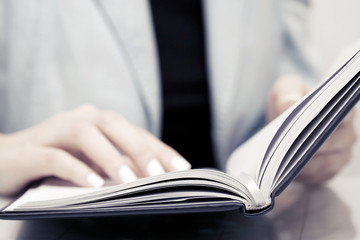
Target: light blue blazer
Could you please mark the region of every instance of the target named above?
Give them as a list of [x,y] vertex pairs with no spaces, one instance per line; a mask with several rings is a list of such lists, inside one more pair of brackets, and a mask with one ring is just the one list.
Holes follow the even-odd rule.
[[[58,112],[74,108],[85,103],[90,103],[102,109],[111,109],[117,111],[134,124],[147,129],[155,135],[160,136],[161,131],[162,109],[158,59],[149,2],[145,0],[0,0],[0,132],[13,132],[36,124]],[[210,87],[213,141],[219,168],[225,169],[226,161],[231,152],[252,134],[263,118],[268,92],[276,78],[284,74],[296,74],[311,80],[313,72],[309,64],[304,24],[306,18],[307,2],[299,0],[204,0],[204,10],[209,82]]]

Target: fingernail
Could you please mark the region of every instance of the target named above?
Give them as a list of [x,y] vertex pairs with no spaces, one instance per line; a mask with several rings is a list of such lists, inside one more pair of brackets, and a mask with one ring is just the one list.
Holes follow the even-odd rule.
[[135,174],[130,168],[129,166],[125,165],[124,165],[120,167],[118,171],[118,174],[121,179],[123,183],[133,182],[133,181],[137,180],[137,176]]
[[87,175],[86,179],[89,184],[94,187],[99,188],[97,187],[102,187],[104,185],[105,181],[101,177],[94,173],[91,173]]
[[187,170],[191,168],[191,166],[189,162],[184,159],[185,158],[178,156],[176,156],[172,158],[170,162],[172,166],[176,171]]
[[146,169],[149,175],[152,176],[159,175],[165,173],[164,169],[163,168],[157,159],[154,159],[152,160],[147,164]]

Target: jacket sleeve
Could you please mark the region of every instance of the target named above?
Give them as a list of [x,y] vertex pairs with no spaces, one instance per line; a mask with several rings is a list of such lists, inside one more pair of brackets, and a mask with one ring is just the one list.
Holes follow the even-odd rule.
[[6,39],[8,38],[8,34],[6,34],[6,33],[8,26],[7,8],[8,4],[10,4],[8,0],[0,0],[0,132],[2,132],[3,128],[3,122],[5,111],[6,104],[5,103],[5,85],[6,81],[5,81],[7,65],[7,43]]
[[317,53],[310,40],[309,31],[309,16],[310,4],[308,0],[279,0],[279,13],[281,25],[282,37],[282,48],[278,71],[278,77],[285,75],[296,75],[302,77],[305,82],[308,86],[314,86],[318,80],[319,70],[319,63]]

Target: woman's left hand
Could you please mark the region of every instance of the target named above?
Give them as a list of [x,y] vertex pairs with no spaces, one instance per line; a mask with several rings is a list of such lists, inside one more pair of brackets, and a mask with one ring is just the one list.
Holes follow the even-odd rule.
[[[354,125],[354,110],[352,110],[332,134],[325,142],[306,166],[302,170],[296,179],[310,185],[315,185],[320,184],[334,177],[344,165],[350,161],[352,157],[352,149],[356,141],[357,136]],[[267,115],[268,121],[270,121],[279,115],[301,98],[309,91],[305,86],[301,79],[293,76],[286,76],[277,80],[273,87],[269,97],[268,104]]]

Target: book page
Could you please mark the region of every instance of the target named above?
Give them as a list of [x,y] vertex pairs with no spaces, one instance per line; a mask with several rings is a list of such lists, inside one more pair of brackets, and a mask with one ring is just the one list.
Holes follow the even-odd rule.
[[[37,187],[28,189],[23,195],[5,209],[5,211],[11,211],[21,205],[28,202],[45,201],[76,196],[80,195],[94,192],[99,191],[99,188],[94,188],[80,187],[75,185],[70,182],[66,181],[56,178],[47,178],[42,184]],[[109,186],[113,184],[109,179],[104,186]]]
[[293,111],[294,107],[292,107],[271,122],[261,130],[239,147],[232,153],[227,162],[226,169],[227,173],[235,178],[240,180],[242,172],[248,175],[256,182],[257,182],[258,173],[263,163],[264,158],[269,145],[276,134],[278,130],[282,124],[292,111]]
[[[249,191],[246,187],[254,188],[255,184],[251,180],[244,178],[245,183],[241,183],[226,174],[216,170],[202,169],[185,171],[173,172],[151,177],[140,179],[131,183],[124,184],[99,188],[88,188],[78,187],[62,180],[50,179],[38,187],[29,190],[21,197],[7,208],[6,207],[5,212],[13,211],[32,211],[41,209],[45,210],[62,209],[69,209],[73,206],[91,206],[93,202],[96,205],[102,203],[105,207],[107,201],[120,202],[129,202],[129,199],[140,199],[146,196],[147,202],[156,201],[152,198],[162,196],[166,198],[162,200],[173,199],[179,191],[182,192],[188,191],[190,195],[194,190],[201,191],[207,191],[212,196],[217,197],[216,193],[227,194],[229,200],[237,200],[246,205],[251,209],[256,208],[262,208],[270,204],[269,199],[266,199],[255,190]],[[167,192],[161,196],[158,194]],[[253,201],[255,205],[250,205]]]

